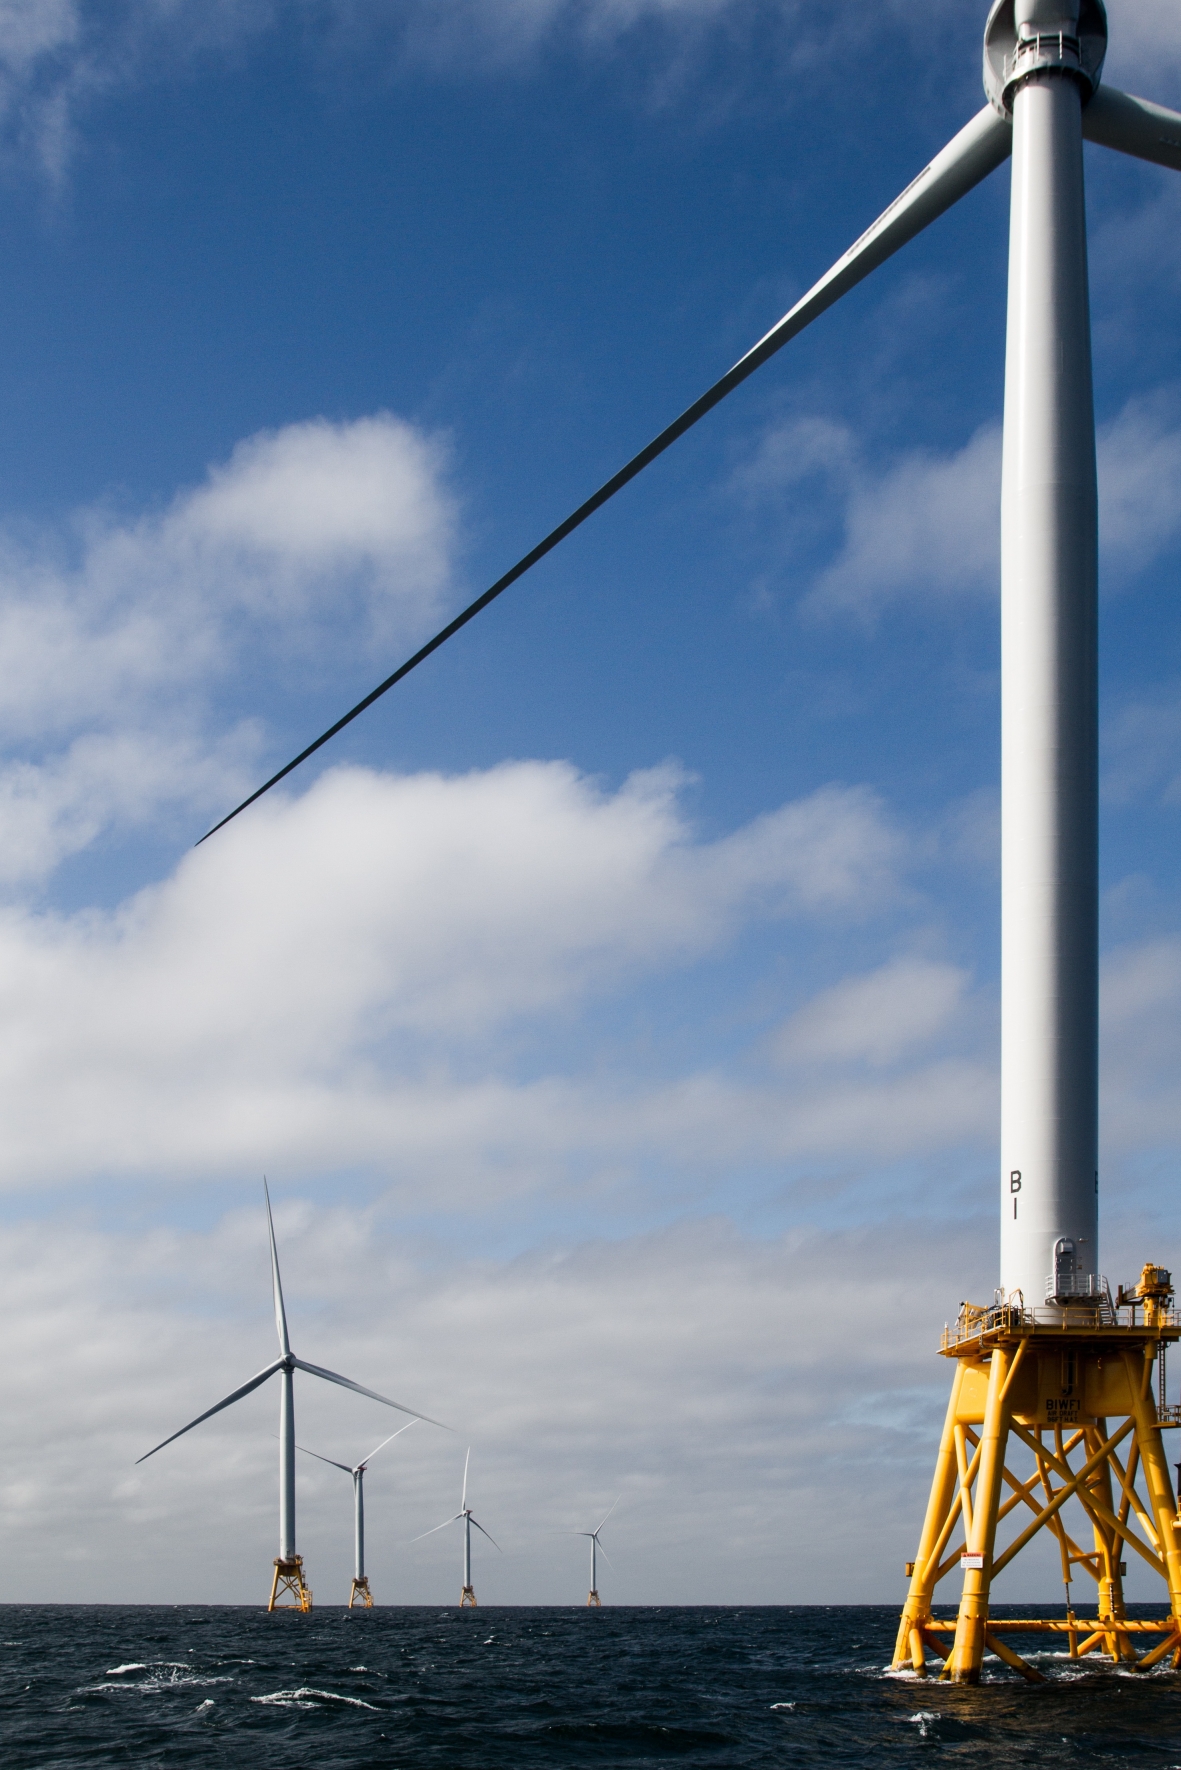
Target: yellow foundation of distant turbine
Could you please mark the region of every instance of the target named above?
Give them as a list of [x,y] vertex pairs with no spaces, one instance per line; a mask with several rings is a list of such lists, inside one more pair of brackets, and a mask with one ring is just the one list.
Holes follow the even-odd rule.
[[587,1607],[601,1607],[601,1599],[597,1589],[593,1589],[588,1593]]
[[[268,1610],[289,1609],[310,1612],[313,1606],[313,1593],[304,1581],[302,1557],[297,1555],[289,1559],[274,1558],[274,1572]],[[284,1594],[289,1594],[292,1601],[288,1603],[280,1602]]]
[[460,1603],[460,1607],[478,1607],[475,1593],[473,1587],[469,1585],[465,1585],[462,1589]]
[[372,1608],[374,1603],[367,1576],[353,1577],[348,1607],[353,1608],[354,1606]]
[[[1013,1302],[982,1309],[964,1304],[956,1327],[945,1331],[941,1353],[955,1361],[955,1372],[927,1512],[898,1633],[894,1664],[927,1675],[929,1652],[942,1666],[940,1677],[955,1683],[978,1684],[986,1652],[1035,1682],[1043,1677],[999,1636],[1067,1637],[1071,1659],[1097,1653],[1144,1671],[1168,1657],[1181,1668],[1181,1519],[1162,1442],[1162,1428],[1181,1426],[1181,1406],[1164,1404],[1165,1348],[1181,1337],[1168,1271],[1147,1265],[1135,1291],[1085,1307],[1064,1306],[1051,1324]],[[1042,1530],[1056,1538],[1067,1595],[1067,1618],[1011,1620],[990,1616],[991,1583]],[[1122,1581],[1129,1553],[1144,1561],[1165,1583],[1170,1612],[1149,1622],[1125,1616]],[[964,1575],[956,1621],[932,1617],[936,1588],[958,1565]],[[1075,1614],[1069,1587],[1078,1568],[1096,1583],[1094,1615]],[[998,1527],[1016,1513],[1017,1531],[1002,1545]],[[1091,1546],[1082,1546],[1075,1535],[1079,1513]],[[1024,1468],[1011,1470],[1006,1459],[1022,1452]]]

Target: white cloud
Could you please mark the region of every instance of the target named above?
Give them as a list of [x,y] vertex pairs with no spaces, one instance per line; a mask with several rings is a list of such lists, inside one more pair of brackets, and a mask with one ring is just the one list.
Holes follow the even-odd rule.
[[[627,1148],[653,1114],[666,1119],[662,1140],[680,1145],[691,1121],[716,1149],[740,1104],[732,1090],[689,1080],[664,1096],[621,1099],[619,1122],[595,1124],[604,1091],[550,1078],[519,1086],[502,1075],[493,1034],[571,1012],[576,1004],[716,950],[753,918],[805,916],[846,924],[897,906],[905,849],[875,800],[860,790],[828,788],[712,843],[695,843],[675,800],[678,777],[666,770],[639,775],[610,795],[563,764],[520,763],[455,779],[334,772],[294,803],[277,799],[184,860],[171,880],[143,892],[115,912],[63,918],[13,909],[0,917],[0,961],[10,989],[0,1036],[0,1074],[11,1120],[1,1163],[11,1184],[107,1171],[189,1173],[277,1156],[300,1166],[359,1160],[387,1170],[389,1150],[433,1151],[434,1159],[504,1141],[529,1160],[541,1149]],[[467,1081],[449,1076],[453,1064],[476,1067]]]
[[916,1046],[926,1044],[945,1029],[962,1000],[968,979],[964,971],[951,965],[913,957],[901,957],[865,976],[846,978],[799,1010],[782,1028],[776,1043],[782,1056],[802,1062],[845,1063],[862,1060],[876,1067],[892,1064]]
[[890,601],[915,597],[960,598],[992,590],[996,584],[999,541],[1000,430],[992,425],[982,428],[961,450],[942,456],[923,451],[909,454],[879,477],[858,476],[845,511],[845,542],[835,562],[821,575],[809,599],[811,606],[868,616]]
[[877,9],[849,0],[823,10],[796,0],[664,0],[393,0],[188,0],[5,0],[0,12],[0,133],[34,154],[53,178],[60,179],[69,162],[86,104],[96,93],[169,77],[202,57],[230,56],[288,23],[303,28],[320,61],[362,53],[367,63],[483,75],[526,61],[538,46],[561,35],[594,54],[612,48],[637,27],[653,22],[666,28],[673,64],[715,24],[756,26],[769,12],[777,27],[773,40],[785,63],[808,67],[814,80],[834,43],[845,52],[884,36],[907,45],[912,55],[932,57],[945,51],[945,38],[958,47],[971,43],[980,22],[965,0],[893,0]]
[[[806,419],[771,428],[731,486],[746,503],[777,502],[790,516],[804,486],[816,481],[843,512],[843,539],[832,563],[820,573],[803,606],[871,621],[888,605],[909,600],[954,602],[996,594],[999,584],[1001,433],[999,425],[985,425],[962,448],[942,454],[913,450],[878,472],[868,466],[851,431],[825,420]],[[1172,389],[1130,400],[1116,418],[1098,427],[1097,442],[1103,582],[1118,588],[1181,540],[1181,431],[1176,394]]]
[[1124,1160],[1137,1152],[1175,1145],[1181,1133],[1181,1114],[1176,1083],[1181,1056],[1181,939],[1170,935],[1121,947],[1105,956],[1101,992],[1103,1040],[1101,1073],[1103,1088],[1101,1124],[1108,1147]]
[[1099,428],[1098,459],[1100,494],[1100,537],[1106,579],[1118,582],[1146,566],[1181,539],[1181,426],[1176,395],[1173,391],[1130,400],[1115,420]]
[[204,811],[227,804],[257,770],[259,732],[249,724],[213,740],[205,736],[209,697],[262,645],[271,658],[315,658],[318,669],[346,649],[351,659],[418,637],[437,619],[447,589],[457,521],[442,445],[396,417],[382,413],[349,423],[303,422],[247,439],[197,487],[180,493],[162,512],[126,521],[99,509],[79,513],[71,536],[44,536],[38,545],[0,536],[0,732],[16,752],[0,773],[0,875],[7,881],[36,878],[109,826],[142,823],[170,803]]

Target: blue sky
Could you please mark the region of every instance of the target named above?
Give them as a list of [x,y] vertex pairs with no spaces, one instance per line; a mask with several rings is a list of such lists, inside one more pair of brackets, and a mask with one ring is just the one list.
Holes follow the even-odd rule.
[[[409,1434],[388,1479],[407,1528],[370,1534],[384,1591],[426,1601],[451,1595],[439,1538],[406,1552],[472,1440],[489,1528],[512,1543],[487,1596],[558,1601],[583,1575],[541,1535],[619,1505],[620,1598],[889,1601],[916,1531],[946,1372],[933,1353],[943,1319],[994,1283],[999,710],[996,549],[1007,206],[1004,168],[771,363],[590,524],[268,801],[193,855],[195,837],[501,571],[764,332],[979,106],[980,4],[805,7],[734,0],[227,5],[41,3],[0,23],[0,601],[4,1147],[0,1151],[15,1432],[3,1453],[10,1597],[252,1598],[272,1551],[271,1400],[255,1398],[132,1476],[132,1457],[271,1357],[259,1177],[269,1173],[306,1353],[457,1424],[459,1440]],[[1178,878],[1181,495],[1181,180],[1087,149],[1103,521],[1104,1264],[1116,1281],[1175,1243],[1181,976]],[[1181,24],[1166,4],[1111,6],[1113,83],[1181,106]],[[347,1499],[309,1465],[299,1527],[321,1591],[347,1548]],[[374,1409],[309,1396],[319,1450],[360,1455],[382,1434]],[[833,1493],[868,1456],[882,1469],[882,1516],[849,1529]],[[212,1546],[180,1591],[165,1564],[170,1531],[197,1506]],[[83,1419],[90,1480],[57,1457]]]

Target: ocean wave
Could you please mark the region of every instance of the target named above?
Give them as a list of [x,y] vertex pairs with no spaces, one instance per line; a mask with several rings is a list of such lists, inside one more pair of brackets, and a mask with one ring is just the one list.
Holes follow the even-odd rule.
[[355,1697],[311,1687],[302,1686],[292,1690],[286,1690],[250,1697],[251,1702],[265,1705],[313,1708],[323,1705],[343,1705],[379,1712],[378,1706]]

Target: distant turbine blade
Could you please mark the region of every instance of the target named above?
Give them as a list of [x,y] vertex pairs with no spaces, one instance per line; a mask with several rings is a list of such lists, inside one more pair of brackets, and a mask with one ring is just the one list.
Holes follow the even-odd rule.
[[597,1537],[598,1532],[602,1530],[618,1504],[619,1500],[622,1496],[620,1495],[613,1504],[594,1533]]
[[1089,140],[1135,157],[1181,171],[1181,114],[1103,84],[1083,108],[1083,136]]
[[498,1548],[498,1552],[504,1553],[499,1545],[484,1528],[474,1517],[470,1518],[471,1525],[482,1532],[494,1546]]
[[384,1440],[365,1458],[355,1468],[367,1467],[378,1452],[394,1439],[420,1422],[419,1418],[415,1417],[408,1421],[406,1425],[398,1429]]
[[136,1466],[213,1415],[236,1402],[258,1387],[283,1367],[284,1360],[277,1360],[246,1383],[160,1443],[142,1457],[136,1460]]
[[351,1475],[355,1472],[351,1467],[327,1458],[317,1453],[297,1444],[296,1449],[343,1471]]
[[451,1430],[441,1423],[406,1407],[339,1374],[314,1365],[293,1356],[292,1361],[295,1368],[337,1384],[404,1413],[412,1415],[413,1419],[437,1425],[446,1430]]
[[987,104],[953,139],[796,305],[713,385],[482,594],[395,671],[199,839],[205,841],[280,782],[407,675],[564,540],[805,327],[999,166],[1012,150],[1012,124]]
[[463,1513],[458,1513],[441,1524],[410,1540],[412,1544],[422,1540],[434,1533],[448,1527],[450,1523],[458,1521],[463,1517]]
[[281,1351],[285,1356],[291,1353],[280,1276],[277,1249],[267,1183],[264,1176],[264,1194],[266,1201],[272,1269],[273,1289],[276,1323]]
[[598,1544],[598,1552],[602,1554],[608,1565],[615,1572],[613,1563],[607,1552],[600,1541]]
[[468,1475],[468,1469],[470,1461],[470,1447],[469,1445],[465,1458],[465,1462],[461,1503],[461,1513],[466,1507],[466,1490]]

